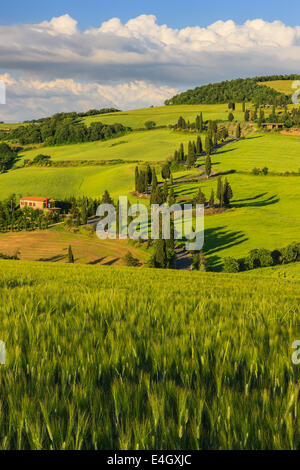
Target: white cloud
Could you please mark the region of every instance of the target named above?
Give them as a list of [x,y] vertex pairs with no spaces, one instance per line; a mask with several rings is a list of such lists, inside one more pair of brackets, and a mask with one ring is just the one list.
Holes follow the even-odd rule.
[[242,76],[249,76],[279,73],[300,73],[300,26],[290,27],[280,21],[266,22],[261,19],[251,20],[239,25],[232,21],[218,21],[205,28],[199,26],[174,29],[157,23],[156,17],[152,15],[142,15],[123,24],[118,18],[113,18],[94,28],[81,32],[77,26],[77,21],[67,14],[35,25],[0,26],[0,73],[9,75],[10,80],[17,79],[18,83],[10,95],[15,97],[19,93],[27,93],[27,98],[22,97],[24,107],[23,116],[26,112],[27,100],[35,101],[37,106],[42,106],[38,97],[41,92],[48,94],[49,106],[54,103],[59,107],[53,96],[58,93],[60,97],[60,106],[67,106],[69,97],[69,106],[75,105],[75,97],[81,98],[84,88],[94,87],[102,101],[118,103],[124,108],[154,104],[168,97],[171,89],[185,89],[204,83]]
[[2,106],[1,112],[2,120],[21,120],[48,116],[57,112],[64,111],[84,111],[92,108],[113,107],[120,109],[154,106],[161,105],[166,98],[174,95],[178,90],[174,88],[165,86],[159,86],[143,81],[135,81],[111,86],[94,83],[80,82],[73,79],[57,79],[50,81],[43,81],[36,79],[16,79],[7,74],[0,75],[0,80],[6,84],[7,92],[7,102],[6,106]]

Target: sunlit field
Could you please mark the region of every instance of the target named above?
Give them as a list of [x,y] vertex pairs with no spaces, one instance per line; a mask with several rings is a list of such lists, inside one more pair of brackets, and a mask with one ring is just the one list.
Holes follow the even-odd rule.
[[0,304],[0,334],[7,347],[7,364],[1,367],[0,449],[287,449],[299,449],[299,367],[292,363],[292,344],[299,336],[299,280],[269,279],[264,277],[121,268],[1,261],[0,266],[0,292],[5,301]]

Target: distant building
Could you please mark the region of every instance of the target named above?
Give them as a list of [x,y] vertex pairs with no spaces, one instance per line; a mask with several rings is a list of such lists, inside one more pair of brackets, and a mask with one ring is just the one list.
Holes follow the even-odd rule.
[[284,124],[282,123],[263,123],[262,122],[261,127],[265,127],[271,130],[275,129],[274,128],[278,129],[282,129],[284,126]]
[[56,201],[53,199],[46,198],[42,197],[24,197],[20,199],[20,208],[23,209],[26,207],[30,207],[30,208],[42,211],[60,211],[60,208],[56,207],[55,206]]

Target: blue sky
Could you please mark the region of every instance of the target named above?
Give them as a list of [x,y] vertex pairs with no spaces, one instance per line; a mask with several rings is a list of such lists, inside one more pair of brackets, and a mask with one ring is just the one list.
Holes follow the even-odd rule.
[[60,16],[66,13],[78,20],[79,27],[85,29],[91,26],[98,26],[101,22],[117,16],[124,22],[136,16],[143,14],[153,14],[157,16],[159,24],[165,23],[172,28],[182,28],[186,26],[206,26],[220,19],[224,20],[231,19],[240,24],[250,19],[261,18],[267,21],[280,20],[289,25],[294,26],[299,24],[300,10],[300,0],[252,0],[248,2],[241,0],[216,0],[212,1],[194,0],[185,1],[181,0],[109,0],[14,0],[13,2],[3,1],[1,7],[0,24],[29,23],[37,23],[55,16]]

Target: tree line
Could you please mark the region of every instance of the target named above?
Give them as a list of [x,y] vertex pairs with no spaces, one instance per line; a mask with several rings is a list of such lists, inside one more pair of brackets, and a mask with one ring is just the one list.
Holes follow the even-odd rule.
[[85,124],[78,122],[72,117],[66,118],[63,114],[58,114],[49,119],[37,124],[22,125],[8,132],[0,131],[0,138],[4,140],[17,141],[22,145],[42,143],[49,146],[59,144],[67,144],[88,142],[108,139],[125,133],[131,131],[131,128],[126,127],[119,123],[111,124],[104,124],[100,122],[94,122],[87,126]]
[[226,272],[237,273],[241,271],[246,271],[264,267],[268,267],[278,265],[283,265],[300,261],[300,243],[294,242],[283,248],[271,251],[266,249],[255,249],[250,251],[247,257],[240,259],[236,259],[232,257],[228,257],[224,259],[224,263],[223,270]]

